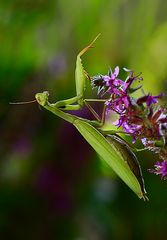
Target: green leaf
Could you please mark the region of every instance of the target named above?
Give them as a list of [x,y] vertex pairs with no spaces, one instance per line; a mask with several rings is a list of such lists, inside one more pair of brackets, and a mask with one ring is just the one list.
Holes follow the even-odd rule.
[[73,124],[78,130],[81,134],[100,156],[101,158],[105,160],[114,171],[131,189],[137,194],[139,198],[144,198],[142,199],[147,200],[147,197],[144,195],[146,194],[145,190],[134,173],[129,166],[127,160],[126,162],[123,158],[122,152],[118,148],[116,149],[114,145],[108,142],[108,141],[98,130],[88,123],[82,120],[78,119],[76,119]]

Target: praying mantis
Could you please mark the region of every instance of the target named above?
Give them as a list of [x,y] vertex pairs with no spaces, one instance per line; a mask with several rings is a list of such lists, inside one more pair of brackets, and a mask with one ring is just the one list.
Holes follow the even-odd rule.
[[[38,93],[34,96],[39,105],[43,107],[57,116],[74,125],[74,126],[97,153],[114,171],[137,195],[140,198],[144,200],[148,200],[144,184],[144,181],[139,163],[135,155],[131,149],[125,141],[118,136],[112,130],[109,135],[109,133],[102,129],[104,122],[105,110],[104,112],[102,120],[100,120],[99,116],[94,110],[88,103],[88,101],[103,101],[103,99],[84,99],[86,77],[88,77],[88,75],[84,69],[81,58],[91,47],[92,49],[94,43],[99,36],[99,34],[96,38],[77,55],[76,63],[75,76],[76,92],[76,96],[68,99],[59,101],[55,103],[50,103],[48,99],[49,99],[49,94],[46,90],[42,93]],[[79,117],[66,112],[68,110],[72,111],[82,109],[85,104],[88,107],[96,118],[96,120],[91,120]]]

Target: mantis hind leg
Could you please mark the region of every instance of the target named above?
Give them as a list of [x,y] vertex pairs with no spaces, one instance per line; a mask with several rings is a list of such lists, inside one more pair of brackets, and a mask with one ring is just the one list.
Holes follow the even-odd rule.
[[84,100],[84,102],[86,106],[95,118],[97,121],[101,122],[100,116],[98,114],[94,109],[88,102],[87,100]]

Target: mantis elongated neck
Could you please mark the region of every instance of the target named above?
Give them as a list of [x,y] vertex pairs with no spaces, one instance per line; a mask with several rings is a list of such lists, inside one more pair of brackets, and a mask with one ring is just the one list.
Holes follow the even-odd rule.
[[44,106],[43,107],[59,117],[72,124],[74,124],[75,120],[80,119],[78,120],[83,120],[83,121],[88,123],[95,127],[100,127],[101,124],[97,121],[95,119],[95,121],[87,119],[73,115],[69,113],[63,111],[56,107],[55,108],[55,104],[50,104],[49,102]]
[[76,119],[77,119],[77,117],[68,113],[64,112],[58,108],[53,105],[55,104],[52,104],[48,103],[47,105],[43,106],[43,107],[59,117],[72,124],[73,124]]

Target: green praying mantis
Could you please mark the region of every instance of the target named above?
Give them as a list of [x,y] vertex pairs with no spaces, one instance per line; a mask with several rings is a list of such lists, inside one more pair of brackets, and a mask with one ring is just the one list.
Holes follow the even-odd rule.
[[[148,200],[144,184],[144,181],[139,163],[135,155],[127,143],[112,131],[110,133],[106,132],[102,128],[104,121],[104,116],[101,120],[97,114],[94,110],[88,103],[88,101],[103,101],[103,99],[84,99],[86,77],[88,77],[88,75],[84,69],[81,58],[83,54],[87,52],[91,47],[92,49],[94,43],[99,36],[99,35],[87,46],[77,55],[76,64],[75,74],[76,92],[76,96],[69,99],[64,100],[54,103],[50,103],[48,99],[50,94],[46,91],[42,93],[37,93],[35,97],[38,104],[59,117],[72,124],[73,124],[80,133],[96,152],[114,171],[137,195],[140,198],[144,200]],[[70,110],[77,110],[82,109],[85,104],[91,111],[97,120],[91,120],[82,118],[75,115],[70,114],[65,111]]]
[[[83,54],[87,52],[91,47],[92,49],[94,43],[100,34],[96,38],[77,55],[76,63],[75,76],[76,92],[76,96],[69,99],[59,101],[55,103],[49,103],[49,94],[46,90],[42,93],[36,93],[35,98],[39,105],[51,112],[57,116],[74,125],[79,132],[92,147],[100,157],[103,160],[110,166],[113,170],[127,185],[139,198],[144,200],[148,200],[145,189],[144,182],[140,165],[135,155],[132,151],[130,146],[122,139],[117,135],[115,131],[106,131],[102,128],[105,120],[105,105],[103,113],[102,120],[88,102],[95,101],[101,101],[105,102],[105,99],[85,99],[84,95],[85,91],[85,84],[86,80],[89,76],[84,69],[81,58]],[[91,120],[79,117],[71,114],[65,111],[71,110],[70,111],[82,109],[86,105],[97,120]]]

